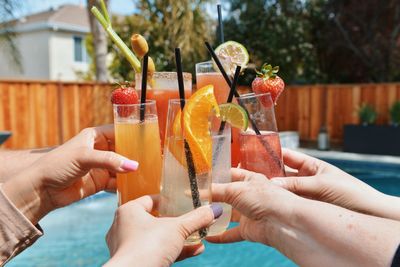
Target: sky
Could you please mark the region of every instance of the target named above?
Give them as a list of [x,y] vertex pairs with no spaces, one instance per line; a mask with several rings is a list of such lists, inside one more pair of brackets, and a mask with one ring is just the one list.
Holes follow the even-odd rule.
[[[86,0],[24,0],[22,8],[20,15],[26,15],[32,13],[34,13],[48,9],[52,7],[56,7],[65,4],[77,4],[77,5],[81,4],[86,5]],[[135,8],[134,1],[132,0],[110,0],[110,7],[112,12],[115,13],[126,15],[132,14]]]

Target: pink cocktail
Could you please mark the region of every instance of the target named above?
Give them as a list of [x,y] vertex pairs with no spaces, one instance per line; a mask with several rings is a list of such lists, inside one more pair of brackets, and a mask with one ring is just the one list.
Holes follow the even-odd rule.
[[281,148],[280,141],[275,118],[273,102],[269,93],[257,95],[253,93],[241,96],[239,99],[240,104],[248,111],[250,121],[248,130],[241,132],[239,137],[240,151],[241,167],[248,170],[264,174],[267,178],[280,177],[285,176],[284,167]]

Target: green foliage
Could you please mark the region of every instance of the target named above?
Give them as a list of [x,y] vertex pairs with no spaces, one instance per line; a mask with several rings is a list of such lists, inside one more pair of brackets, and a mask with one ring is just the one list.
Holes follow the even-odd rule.
[[360,108],[359,107],[358,114],[359,118],[361,123],[364,125],[374,124],[376,121],[377,117],[377,113],[373,106],[371,106],[365,103],[364,102]]
[[390,114],[391,122],[396,125],[400,125],[400,101],[398,101],[394,103],[390,109]]
[[[162,0],[160,1],[138,1],[138,7],[140,12],[131,16],[121,17],[112,17],[113,28],[121,38],[130,47],[130,38],[133,33],[139,33],[145,37],[149,45],[149,55],[153,58],[157,71],[175,71],[174,47],[180,47],[181,49],[184,71],[190,72],[194,72],[195,68],[195,63],[207,60],[208,56],[206,49],[204,45],[204,40],[211,39],[210,25],[208,23],[209,19],[204,9],[205,0]],[[115,79],[120,80],[133,80],[134,76],[134,72],[130,66],[114,48],[110,47],[109,51],[112,53],[113,59],[109,68],[111,76]]]

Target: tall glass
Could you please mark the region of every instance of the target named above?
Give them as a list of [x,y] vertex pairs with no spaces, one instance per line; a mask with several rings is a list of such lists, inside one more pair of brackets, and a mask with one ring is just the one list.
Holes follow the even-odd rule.
[[[268,178],[285,176],[284,167],[279,136],[274,112],[274,105],[269,93],[261,94],[257,94],[259,95],[253,93],[244,95],[239,98],[240,104],[244,106],[247,109],[251,122],[247,131],[241,131],[239,140],[240,142],[240,147],[241,167],[248,170],[264,174]],[[260,133],[260,135],[257,134],[253,122]]]
[[[168,108],[168,101],[171,99],[178,99],[179,97],[177,74],[176,72],[154,72],[152,80],[148,81],[147,99],[156,100],[158,115],[158,120],[160,132],[161,142],[163,145],[165,131],[167,114]],[[190,97],[192,89],[192,73],[183,73],[185,93],[185,97]],[[141,90],[141,73],[136,73],[135,78],[135,86],[136,90]]]
[[[226,123],[223,131],[220,131],[221,122],[217,117],[213,117],[211,121],[212,150],[212,183],[231,183],[231,129],[230,124]],[[231,215],[232,207],[225,203],[219,203],[223,208],[223,213],[209,229],[208,236],[218,235],[224,232],[227,228],[229,224],[231,219]]]
[[[213,61],[205,61],[207,62],[196,63],[196,88],[200,88],[210,84],[214,86],[214,94],[218,103],[219,104],[226,103],[230,90],[229,86],[220,72],[215,70],[214,66]],[[232,129],[232,137],[231,156],[231,160],[232,166],[236,167],[240,161],[239,154],[239,131],[236,129]]]
[[[209,204],[211,196],[211,173],[197,173],[188,167],[185,149],[185,137],[184,132],[180,126],[181,119],[180,118],[181,111],[180,100],[170,100],[169,104],[166,133],[164,145],[163,170],[161,182],[161,187],[159,209],[160,216],[173,217],[179,216],[194,209],[195,200],[197,200],[203,205]],[[193,233],[186,241],[187,244],[194,244],[200,242],[201,237],[199,233]],[[193,174],[193,180],[190,180],[190,174]],[[197,186],[192,185],[197,184]]]
[[115,148],[116,152],[129,159],[135,160],[139,162],[139,166],[138,171],[120,174],[117,174],[117,184],[118,204],[121,205],[129,201],[148,194],[158,194],[160,189],[160,181],[162,165],[162,160],[159,129],[157,115],[156,101],[149,99],[145,105],[145,114],[143,122],[140,119],[140,110],[141,104],[125,105],[113,105],[114,113],[115,139]]

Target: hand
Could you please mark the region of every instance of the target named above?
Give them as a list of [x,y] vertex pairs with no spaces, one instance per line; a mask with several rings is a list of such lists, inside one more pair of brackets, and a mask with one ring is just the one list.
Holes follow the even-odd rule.
[[358,213],[333,205],[300,197],[282,188],[277,187],[264,176],[240,169],[232,169],[232,179],[240,181],[227,184],[213,184],[212,192],[213,201],[230,203],[241,215],[238,226],[225,232],[219,236],[207,237],[208,241],[218,243],[227,243],[245,240],[262,243],[274,247],[300,266],[320,266],[322,261],[326,267],[335,266],[389,266],[399,242],[400,222]]
[[137,162],[129,160],[109,150],[113,149],[114,137],[114,133],[112,125],[85,129],[79,134],[67,142],[43,156],[24,171],[19,173],[15,178],[11,179],[4,184],[2,188],[5,193],[18,208],[35,224],[46,214],[52,210],[67,205],[100,191],[115,188],[115,184],[114,173],[132,171],[137,169]]
[[[298,152],[292,151],[287,149],[283,149],[283,157],[285,165],[297,171],[286,173],[292,177],[280,178],[275,178],[271,180],[273,183],[304,197],[334,204],[352,210],[383,217],[400,220],[400,210],[394,211],[395,206],[400,206],[399,198],[388,196],[376,190],[362,181],[331,165],[325,162]],[[396,201],[399,205],[395,205]]]
[[177,260],[197,255],[203,252],[205,246],[201,243],[197,245],[183,247],[185,239],[195,232],[202,228],[206,227],[213,223],[215,218],[218,218],[222,213],[222,206],[216,204],[201,207],[177,218],[158,218],[151,215],[150,213],[155,207],[157,203],[157,198],[153,196],[145,196],[129,202],[119,207],[115,215],[114,221],[106,237],[106,240],[110,251],[111,259],[105,266],[169,266]]
[[225,202],[231,205],[241,216],[235,215],[239,222],[238,226],[230,229],[219,236],[206,237],[209,242],[227,243],[236,242],[245,240],[262,243],[268,245],[272,244],[270,238],[272,235],[268,232],[273,228],[269,227],[275,223],[279,224],[280,214],[284,214],[289,217],[292,212],[292,207],[291,203],[296,201],[299,197],[286,190],[272,184],[264,175],[240,169],[232,169],[232,180],[236,182],[228,184],[212,184],[212,199],[216,202]]

